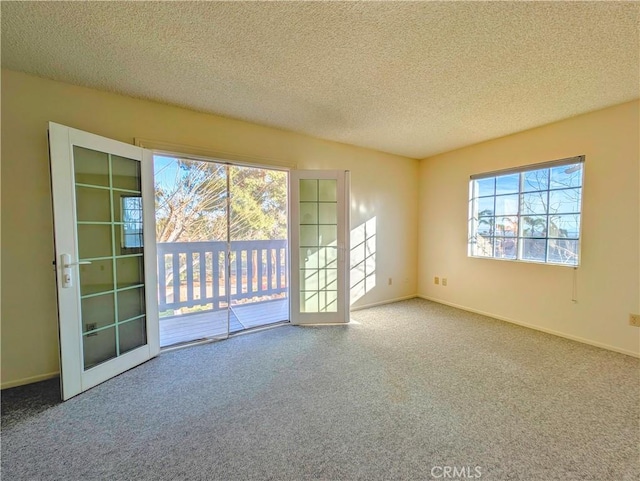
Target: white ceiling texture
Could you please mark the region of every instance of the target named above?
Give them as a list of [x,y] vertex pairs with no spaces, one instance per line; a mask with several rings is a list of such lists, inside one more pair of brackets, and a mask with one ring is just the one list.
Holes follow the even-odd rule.
[[2,67],[53,79],[198,110],[415,158],[424,157],[639,98],[639,3],[629,2],[123,2],[1,2],[2,29]]

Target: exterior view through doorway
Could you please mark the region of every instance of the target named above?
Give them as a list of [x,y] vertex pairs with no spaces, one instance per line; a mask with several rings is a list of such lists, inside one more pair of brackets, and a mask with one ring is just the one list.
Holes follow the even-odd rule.
[[228,337],[230,333],[274,323],[321,324],[348,323],[349,179],[348,171],[306,171],[288,167],[261,168],[218,161],[190,159],[174,154],[164,156],[145,147],[131,145],[51,122],[49,129],[59,331],[62,398],[66,400],[158,355],[161,346]]
[[288,171],[155,154],[154,161],[160,347],[207,339],[223,339],[235,332],[289,320],[288,244],[287,237]]

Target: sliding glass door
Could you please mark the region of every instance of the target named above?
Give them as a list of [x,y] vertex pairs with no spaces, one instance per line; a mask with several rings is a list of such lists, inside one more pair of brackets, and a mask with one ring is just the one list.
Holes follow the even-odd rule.
[[287,238],[287,173],[282,171],[233,165],[224,163],[155,155],[155,170],[160,322],[160,345],[167,346],[204,339],[222,339],[234,332],[288,319]]
[[231,332],[241,329],[248,329],[289,320],[288,284],[287,199],[287,172],[259,168],[228,165],[230,206],[229,227],[230,253],[231,268],[230,273],[230,324]]

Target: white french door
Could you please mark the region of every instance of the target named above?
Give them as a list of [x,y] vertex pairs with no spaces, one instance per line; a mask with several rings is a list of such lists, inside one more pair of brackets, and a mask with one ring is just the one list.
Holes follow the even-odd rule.
[[54,220],[60,345],[62,398],[66,400],[157,355],[159,351],[154,205],[153,164],[151,151],[50,122],[49,134]]
[[291,303],[291,322],[295,324],[338,323],[345,323],[349,321],[349,274],[348,265],[349,243],[349,171],[324,171],[320,170],[298,171],[293,170],[290,177],[290,213]]

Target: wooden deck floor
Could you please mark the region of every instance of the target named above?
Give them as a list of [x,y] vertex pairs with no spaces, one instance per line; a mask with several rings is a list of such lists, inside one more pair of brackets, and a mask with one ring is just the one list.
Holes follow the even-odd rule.
[[193,341],[202,339],[221,338],[227,337],[227,322],[229,323],[229,332],[232,333],[251,328],[289,320],[288,299],[284,299],[233,306],[227,321],[227,311],[212,311],[161,318],[159,323],[160,331],[160,347],[165,347],[180,343]]

